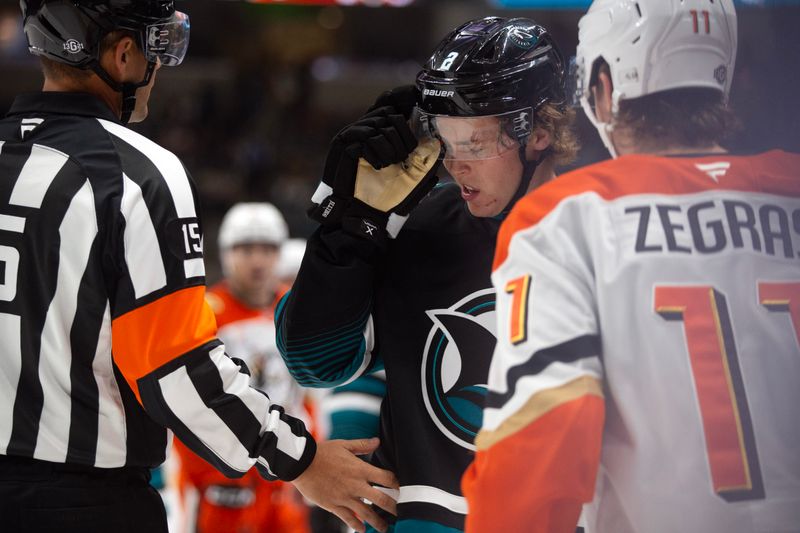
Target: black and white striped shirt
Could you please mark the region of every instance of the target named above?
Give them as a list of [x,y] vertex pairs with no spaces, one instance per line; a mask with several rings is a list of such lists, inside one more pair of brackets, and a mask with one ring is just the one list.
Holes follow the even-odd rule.
[[164,461],[170,431],[229,476],[239,476],[255,464],[266,478],[293,479],[308,466],[316,447],[302,423],[248,384],[247,372],[231,359],[216,336],[213,314],[204,301],[204,274],[201,231],[194,185],[177,156],[121,125],[104,103],[90,95],[74,93],[33,93],[19,96],[0,126],[0,420],[0,454],[100,467],[154,466]]

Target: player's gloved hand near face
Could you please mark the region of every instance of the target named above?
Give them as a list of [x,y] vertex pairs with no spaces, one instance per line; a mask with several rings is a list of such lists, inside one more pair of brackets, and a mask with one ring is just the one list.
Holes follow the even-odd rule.
[[310,215],[324,225],[339,227],[384,246],[387,238],[395,238],[410,212],[433,187],[438,179],[436,173],[444,154],[440,142],[429,137],[420,142],[415,137],[408,122],[417,100],[417,89],[411,86],[397,88],[381,95],[365,115],[339,132],[331,143],[325,166],[323,179],[313,197]]

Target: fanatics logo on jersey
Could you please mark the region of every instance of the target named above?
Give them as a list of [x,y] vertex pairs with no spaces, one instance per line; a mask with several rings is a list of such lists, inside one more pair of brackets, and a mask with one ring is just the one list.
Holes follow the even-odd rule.
[[45,120],[41,118],[25,118],[27,119],[22,119],[20,129],[20,136],[23,141],[27,134],[34,130],[37,127]]
[[697,169],[707,174],[711,179],[717,183],[719,183],[719,179],[724,176],[730,168],[731,164],[730,162],[717,162],[713,163],[703,164],[698,163],[694,165]]
[[490,362],[496,341],[494,333],[495,309],[495,294],[493,289],[486,289],[471,294],[449,308],[426,311],[434,324],[428,335],[422,361],[422,387],[425,406],[436,427],[450,440],[466,449],[475,451],[474,440],[481,426],[483,405],[487,392],[486,386]]

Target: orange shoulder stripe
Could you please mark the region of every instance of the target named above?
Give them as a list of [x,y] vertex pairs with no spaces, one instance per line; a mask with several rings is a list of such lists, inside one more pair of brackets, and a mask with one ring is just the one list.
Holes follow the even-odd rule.
[[177,291],[116,318],[112,323],[112,351],[115,362],[140,402],[137,380],[176,358],[215,338],[216,334],[216,324],[214,315],[204,298],[205,286],[196,286]]

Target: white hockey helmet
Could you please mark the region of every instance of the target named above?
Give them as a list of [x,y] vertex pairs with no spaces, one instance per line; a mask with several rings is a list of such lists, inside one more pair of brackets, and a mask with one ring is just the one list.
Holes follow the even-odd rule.
[[295,278],[300,268],[305,251],[307,242],[305,239],[296,238],[286,240],[281,247],[280,253],[280,257],[276,266],[276,274],[279,279],[284,280],[291,280]]
[[631,99],[667,90],[682,88],[707,88],[719,90],[727,101],[730,89],[737,47],[737,21],[733,0],[594,0],[588,11],[579,21],[579,40],[576,57],[577,94],[588,117],[599,131],[604,142],[614,157],[615,152],[608,136],[611,126],[598,121],[590,104],[591,90],[590,84],[594,66],[601,57],[607,62],[614,87],[612,95],[612,113],[616,114],[620,100]]
[[272,244],[280,247],[288,236],[288,228],[283,216],[275,206],[269,203],[239,203],[230,208],[223,218],[218,235],[218,245],[221,250],[226,250],[238,244],[251,243],[263,243]]

